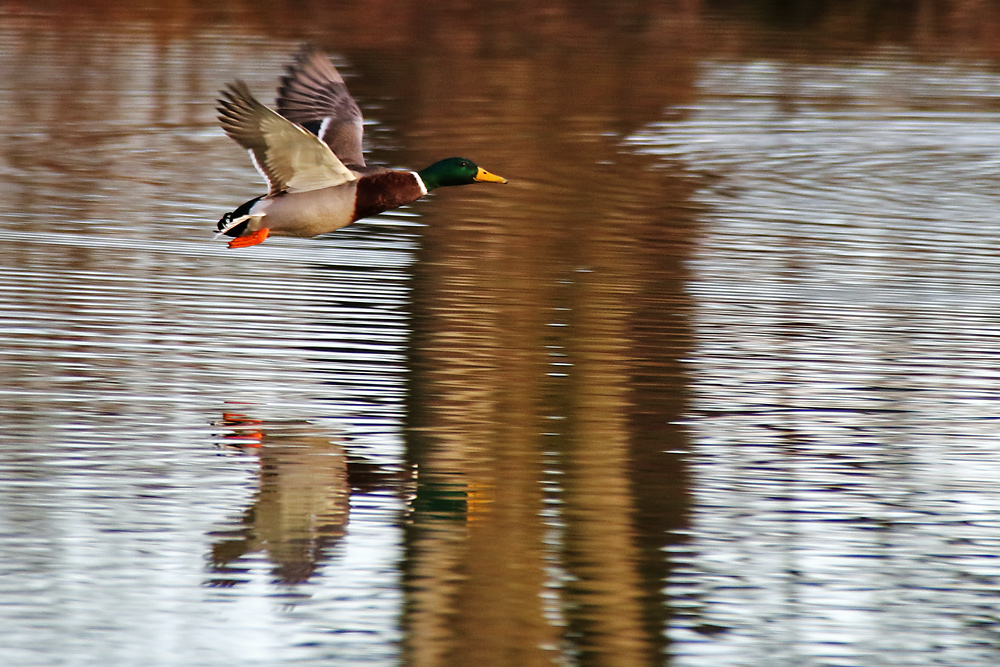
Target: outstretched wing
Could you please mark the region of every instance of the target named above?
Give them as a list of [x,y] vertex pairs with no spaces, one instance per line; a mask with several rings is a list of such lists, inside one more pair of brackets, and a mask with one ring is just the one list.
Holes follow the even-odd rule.
[[325,54],[314,46],[306,45],[300,50],[282,78],[277,97],[277,109],[282,116],[306,128],[327,144],[345,165],[364,167],[365,163],[362,150],[363,122],[362,114],[357,104],[348,91],[343,79]]
[[269,184],[271,194],[301,192],[339,185],[356,179],[355,174],[344,166],[328,146],[302,127],[276,113],[256,100],[242,81],[238,81],[223,92],[219,102],[219,120],[226,133],[239,144],[250,151],[254,163]]

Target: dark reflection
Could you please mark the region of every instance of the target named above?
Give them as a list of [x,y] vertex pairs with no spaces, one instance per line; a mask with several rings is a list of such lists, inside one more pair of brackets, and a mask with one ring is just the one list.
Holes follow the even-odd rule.
[[307,422],[265,422],[237,412],[227,412],[217,424],[226,430],[221,434],[220,447],[257,456],[260,462],[259,488],[252,503],[239,518],[237,527],[215,532],[211,556],[211,571],[215,576],[209,583],[214,586],[229,587],[241,583],[239,559],[256,552],[264,552],[273,565],[275,578],[282,584],[305,583],[329,557],[333,548],[344,535],[348,523],[351,493],[401,492],[405,475],[361,457],[347,455],[343,438]]
[[[686,407],[682,358],[690,347],[683,263],[691,227],[681,209],[663,226],[659,220],[673,197],[686,194],[675,172],[648,173],[601,194],[612,201],[605,210],[567,211],[579,225],[576,236],[562,238],[543,227],[512,232],[496,217],[481,213],[475,230],[447,230],[445,222],[428,230],[418,275],[410,402],[409,454],[421,470],[412,526],[409,532],[407,646],[412,664],[550,664],[559,652],[586,664],[655,664],[663,653],[669,606],[661,593],[670,568],[663,549],[677,540],[675,530],[685,525],[688,502],[685,467],[686,433],[676,424]],[[496,258],[487,262],[481,253],[490,246]]]
[[[691,349],[686,259],[695,243],[694,207],[687,203],[698,179],[676,166],[620,151],[621,130],[661,118],[662,109],[686,100],[691,82],[680,47],[650,39],[647,30],[630,21],[622,32],[586,32],[588,39],[620,39],[612,62],[601,46],[585,52],[566,48],[557,39],[520,65],[516,79],[495,82],[501,100],[498,111],[518,128],[501,148],[482,141],[482,152],[498,151],[513,164],[510,191],[500,203],[469,197],[434,203],[441,209],[429,214],[414,284],[414,327],[408,412],[408,454],[420,470],[415,511],[407,535],[405,645],[410,665],[658,664],[663,660],[669,607],[662,592],[670,568],[664,552],[687,521],[686,434],[675,424],[686,411],[686,377],[680,361]],[[460,71],[445,59],[424,64],[445,74],[424,93],[447,101]],[[635,71],[667,83],[642,88],[641,101],[620,86]],[[470,138],[489,135],[487,117],[457,128]],[[475,59],[474,71],[500,67],[501,53]],[[572,98],[580,100],[574,114],[562,104]]]

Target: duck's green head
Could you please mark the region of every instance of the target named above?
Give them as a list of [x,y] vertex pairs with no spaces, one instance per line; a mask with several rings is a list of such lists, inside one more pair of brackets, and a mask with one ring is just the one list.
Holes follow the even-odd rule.
[[470,160],[459,157],[452,157],[440,161],[418,172],[420,177],[428,191],[444,186],[468,185],[477,182],[507,183],[506,179],[486,171]]

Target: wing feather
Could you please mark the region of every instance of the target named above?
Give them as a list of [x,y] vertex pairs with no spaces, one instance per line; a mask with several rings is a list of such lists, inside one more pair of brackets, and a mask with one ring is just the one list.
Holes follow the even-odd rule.
[[348,91],[344,80],[325,54],[315,47],[307,45],[300,50],[282,78],[277,97],[278,113],[312,132],[325,142],[343,163],[350,166],[364,167],[363,145],[363,117],[360,109]]
[[345,166],[328,146],[307,130],[263,105],[255,99],[244,82],[238,81],[227,87],[219,101],[219,120],[227,135],[249,151],[255,165],[268,183],[271,195],[283,192],[301,192],[339,185],[356,179],[355,174]]

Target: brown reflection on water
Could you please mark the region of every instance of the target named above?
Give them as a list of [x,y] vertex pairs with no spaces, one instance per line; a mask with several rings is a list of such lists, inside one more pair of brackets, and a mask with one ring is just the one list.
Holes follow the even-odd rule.
[[411,475],[346,451],[343,436],[319,425],[294,421],[264,421],[240,412],[227,412],[217,424],[221,429],[218,444],[224,451],[257,456],[260,463],[258,489],[251,504],[233,526],[215,532],[211,556],[212,586],[229,587],[242,583],[240,561],[252,553],[264,552],[272,564],[278,581],[283,584],[306,583],[329,556],[330,551],[345,534],[348,525],[351,494],[407,493]]
[[306,424],[268,424],[240,413],[227,413],[221,423],[226,429],[222,443],[229,448],[236,448],[259,455],[260,465],[259,490],[236,527],[217,533],[211,556],[214,584],[228,586],[239,582],[237,561],[248,554],[263,550],[274,565],[276,577],[283,583],[300,583],[308,580],[333,544],[343,536],[348,522],[350,490],[346,455],[342,444],[322,429]]
[[[739,2],[670,1],[574,2],[567,0],[512,0],[497,5],[451,0],[331,3],[324,0],[308,0],[292,4],[255,0],[236,2],[226,0],[198,5],[182,0],[148,3],[119,0],[47,0],[33,3],[3,2],[0,7],[8,21],[46,30],[87,33],[107,25],[147,25],[163,44],[208,31],[239,31],[241,35],[297,40],[307,37],[326,42],[341,51],[407,52],[416,55],[436,52],[449,43],[454,48],[470,48],[488,41],[535,52],[561,43],[583,46],[594,33],[626,38],[631,34],[672,43],[684,54],[779,55],[787,58],[844,48],[866,50],[886,44],[909,47],[930,55],[997,59],[1000,7],[988,0],[946,0],[872,4],[858,0],[823,4],[810,0],[750,0]],[[655,70],[632,71],[635,86],[622,86],[618,93],[640,90],[655,80]]]
[[331,550],[345,534],[349,517],[351,494],[358,493],[407,492],[410,476],[398,470],[389,470],[377,462],[346,452],[343,437],[323,427],[306,422],[284,421],[264,421],[239,412],[226,412],[220,422],[219,444],[225,451],[257,456],[260,463],[258,489],[250,505],[232,527],[216,531],[211,555],[213,586],[229,587],[242,583],[240,561],[252,553],[264,552],[273,566],[277,580],[284,585],[307,582],[327,558]]
[[[408,453],[420,471],[413,522],[408,534],[406,646],[411,664],[543,665],[571,658],[586,664],[654,665],[660,660],[667,609],[661,592],[667,568],[662,550],[686,519],[685,471],[674,450],[684,450],[685,435],[673,425],[684,409],[683,376],[678,360],[690,346],[683,261],[693,243],[693,210],[686,203],[694,178],[676,168],[619,153],[620,130],[642,122],[643,108],[618,94],[629,71],[658,72],[668,84],[644,91],[651,110],[679,102],[678,58],[662,42],[636,39],[610,63],[606,47],[569,52],[551,44],[544,54],[513,62],[483,55],[471,62],[445,56],[422,67],[436,76],[421,82],[428,99],[464,120],[439,128],[430,110],[416,122],[423,149],[470,144],[477,160],[512,180],[502,192],[481,190],[443,194],[423,209],[427,222],[415,282]],[[503,67],[508,76],[492,80],[478,98],[467,95],[475,85],[464,73]],[[593,40],[636,37],[590,32]]]

